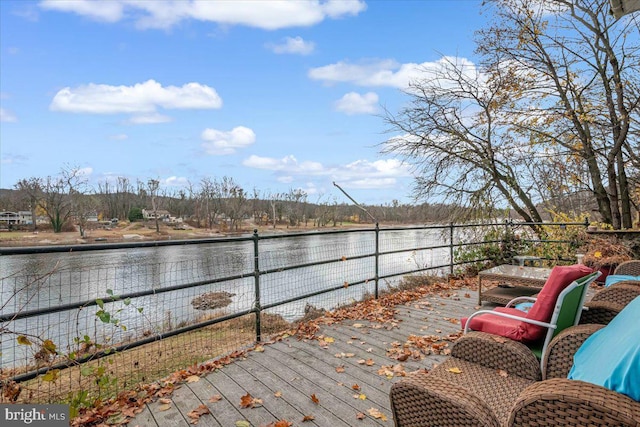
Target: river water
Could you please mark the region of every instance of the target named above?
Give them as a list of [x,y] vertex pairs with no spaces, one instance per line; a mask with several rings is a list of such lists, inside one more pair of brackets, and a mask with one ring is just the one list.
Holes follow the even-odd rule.
[[[3,327],[15,333],[51,339],[61,348],[71,348],[74,339],[86,336],[97,342],[118,342],[137,339],[150,333],[159,333],[192,323],[205,316],[213,317],[252,309],[256,299],[253,240],[214,243],[95,251],[1,256],[0,261],[1,281],[0,314],[5,315],[27,310],[44,309],[70,303],[81,303],[106,297],[110,294],[119,295],[154,290],[156,294],[105,304],[104,309],[116,322],[104,323],[95,316],[98,308],[94,306],[35,316],[2,323]],[[260,297],[262,306],[278,303],[296,297],[336,287],[340,290],[273,307],[267,310],[288,320],[300,319],[308,305],[328,309],[362,299],[365,293],[374,293],[375,257],[375,234],[372,229],[355,232],[260,239],[259,243]],[[446,248],[413,251],[413,248],[442,245],[449,242],[440,229],[380,230],[379,252],[404,251],[379,257],[379,276],[400,275],[405,272],[436,265],[447,265],[450,251]],[[210,292],[227,292],[230,296],[229,304],[222,308],[204,311],[195,308],[192,303],[194,298]],[[14,340],[3,337],[2,342],[2,366],[13,366],[26,356]],[[160,290],[189,283],[220,280],[231,275],[244,277],[166,292]],[[401,276],[380,281],[380,290],[397,283]],[[323,263],[319,265],[288,269],[306,263]],[[350,285],[361,281],[368,282],[360,285]]]

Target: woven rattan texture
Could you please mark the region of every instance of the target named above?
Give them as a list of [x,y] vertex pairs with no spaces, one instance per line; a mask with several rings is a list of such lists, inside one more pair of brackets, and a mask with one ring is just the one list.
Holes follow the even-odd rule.
[[453,427],[472,427],[481,426],[496,427],[500,425],[490,408],[478,397],[466,391],[465,387],[453,384],[436,376],[430,375],[423,371],[417,371],[409,374],[401,381],[393,385],[391,389],[391,402],[393,415],[396,427],[425,427],[430,426]]
[[595,385],[580,381],[556,378],[546,381],[538,382],[526,389],[520,396],[511,413],[508,426],[547,427],[564,426],[575,427],[582,426],[605,427],[640,427],[640,403],[633,400],[626,396]]
[[466,334],[458,340],[452,350],[451,356],[470,362],[479,364],[492,369],[501,369],[511,375],[517,375],[528,380],[541,380],[540,363],[527,346],[519,342],[483,332],[472,332]]
[[633,260],[620,263],[616,269],[615,268],[614,274],[619,275],[625,275],[640,276],[640,260]]
[[[505,372],[453,357],[450,357],[430,372],[419,371],[410,378],[394,384],[391,391],[391,399],[396,419],[397,426],[419,426],[436,425],[440,426],[471,425],[477,426],[488,425],[504,425],[509,414],[509,410],[522,390],[534,382]],[[401,384],[408,380],[414,387],[411,393],[407,392],[406,387]],[[455,424],[465,420],[472,420],[472,424]],[[450,420],[462,416],[464,420]],[[420,416],[416,416],[415,411],[421,412]],[[427,408],[423,402],[429,402]]]
[[585,306],[588,310],[582,312],[579,324],[599,324],[606,325],[621,311],[624,306],[620,304],[606,301],[592,301],[585,304]]
[[595,294],[591,300],[592,301],[607,301],[623,305],[626,305],[635,298],[640,295],[640,281],[622,281],[603,289]]
[[549,345],[543,359],[543,379],[558,378],[566,378],[573,364],[573,356],[577,350],[592,333],[604,327],[604,325],[591,324],[587,325],[579,325],[568,328],[563,331],[554,338]]

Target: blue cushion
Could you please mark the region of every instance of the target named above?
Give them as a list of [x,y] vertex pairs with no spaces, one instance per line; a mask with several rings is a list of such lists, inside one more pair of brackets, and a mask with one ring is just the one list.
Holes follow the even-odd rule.
[[516,305],[513,307],[524,312],[528,313],[534,303],[532,302],[524,302]]
[[580,380],[598,385],[628,396],[635,400],[640,402],[640,296],[638,296],[625,307],[608,325],[591,335],[583,344],[574,355],[574,364],[568,375],[569,379]]
[[640,281],[640,276],[624,275],[610,275],[606,277],[605,282],[605,287],[609,287],[615,283],[622,281],[629,281],[627,280],[636,281]]

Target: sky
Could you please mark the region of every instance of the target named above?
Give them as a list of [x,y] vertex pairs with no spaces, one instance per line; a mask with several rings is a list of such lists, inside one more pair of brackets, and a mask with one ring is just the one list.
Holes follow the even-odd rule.
[[484,25],[480,0],[383,0],[255,1],[49,0],[0,0],[0,188],[12,188],[21,178],[57,176],[64,167],[78,168],[96,190],[99,184],[126,177],[133,183],[156,178],[169,194],[191,186],[196,189],[203,178],[230,177],[250,194],[255,190],[264,196],[300,189],[307,193],[309,202],[349,202],[333,181],[362,204],[412,203],[412,169],[398,158],[381,154],[382,143],[393,136],[384,120],[385,110],[395,113],[410,100],[402,91],[426,68],[436,67],[445,56],[474,62],[473,33]]

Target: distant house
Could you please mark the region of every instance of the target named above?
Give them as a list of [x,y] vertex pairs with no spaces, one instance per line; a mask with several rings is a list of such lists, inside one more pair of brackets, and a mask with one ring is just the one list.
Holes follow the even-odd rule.
[[33,223],[32,215],[30,211],[20,211],[16,212],[8,211],[2,211],[0,214],[0,224],[4,225],[15,224],[20,224],[27,225]]
[[[170,213],[166,210],[157,210],[156,212],[157,216],[157,219],[164,221],[168,221],[171,217]],[[155,220],[156,218],[156,217],[153,210],[150,210],[142,209],[142,213],[144,221],[145,220]]]

